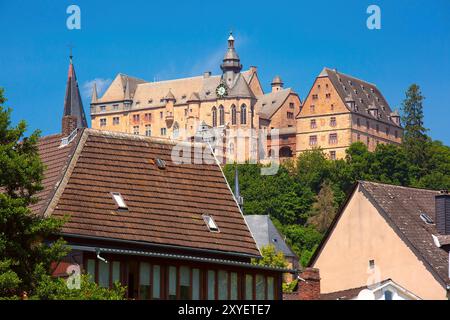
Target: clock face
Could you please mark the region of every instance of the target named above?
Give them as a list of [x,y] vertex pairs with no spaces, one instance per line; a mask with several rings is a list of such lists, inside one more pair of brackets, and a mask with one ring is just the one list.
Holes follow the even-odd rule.
[[216,92],[217,96],[222,97],[226,95],[227,93],[227,89],[224,84],[221,84],[216,88]]

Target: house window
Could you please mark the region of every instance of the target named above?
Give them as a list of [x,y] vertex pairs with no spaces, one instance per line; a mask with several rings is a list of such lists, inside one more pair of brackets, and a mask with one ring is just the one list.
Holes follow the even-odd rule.
[[146,125],[145,128],[145,135],[147,136],[151,136],[151,125]]
[[240,121],[241,119],[241,124],[246,124],[247,122],[247,115],[246,106],[244,103],[241,107],[241,117]]
[[238,277],[236,272],[231,272],[230,275],[230,299],[233,300],[237,300],[238,298]]
[[119,105],[117,104],[113,104],[112,106],[114,111],[117,111],[119,109]]
[[145,262],[142,262],[138,265],[140,265],[139,284],[139,298],[143,300],[148,300],[150,297],[150,264]]
[[384,292],[384,296],[385,300],[393,300],[393,293],[391,291],[387,290]]
[[112,284],[117,283],[115,282],[120,282],[120,261],[113,261],[112,264]]
[[256,299],[259,300],[263,300],[265,299],[266,285],[265,278],[263,275],[259,274],[257,274],[256,277]]
[[135,114],[134,116],[133,114],[133,122],[139,122],[140,118],[139,114]]
[[208,270],[207,275],[207,286],[208,284],[207,292],[207,296],[208,300],[215,300],[215,292],[216,272],[213,270]]
[[203,215],[203,218],[205,222],[206,223],[209,230],[213,232],[219,232],[219,229],[216,223],[212,217],[208,215]]
[[120,121],[120,118],[118,117],[113,117],[113,125],[119,125]]
[[275,297],[274,290],[275,292],[274,287],[275,281],[274,283],[274,278],[269,276],[268,278],[267,276],[267,299],[270,300],[274,300]]
[[237,122],[236,109],[235,105],[232,105],[231,110],[232,121],[232,125],[236,125]]
[[338,140],[337,142],[337,134],[335,133],[331,134],[329,136],[329,144],[337,144]]
[[139,126],[133,126],[133,134],[135,135],[139,135]]
[[290,112],[287,112],[287,118],[289,119],[293,119],[294,117],[294,113]]
[[190,288],[191,290],[190,283],[190,268],[185,266],[181,266],[183,267],[180,267],[180,299],[185,300],[190,299]]
[[369,260],[369,267],[370,269],[374,269],[375,265],[375,261],[373,260]]
[[331,117],[330,120],[330,125],[331,127],[335,127],[336,125],[336,117]]
[[218,299],[221,300],[227,300],[228,298],[228,272],[223,270],[219,270],[218,273]]
[[177,297],[177,268],[174,266],[169,266],[168,269],[168,277],[169,275],[168,284],[168,296],[169,300],[175,300]]
[[105,112],[106,110],[106,106],[102,105],[104,106],[100,106],[100,110],[101,112]]
[[327,93],[326,96],[327,99],[330,99],[331,98],[331,94],[329,93]]
[[98,282],[99,286],[105,288],[109,288],[109,264],[103,261],[99,260],[99,264],[98,269],[99,273]]
[[314,146],[317,145],[317,136],[315,135],[311,136],[309,138],[309,144],[310,146]]
[[144,120],[148,122],[149,120],[150,122],[152,118],[151,117],[151,113],[145,113],[144,118]]
[[161,269],[159,265],[153,265],[153,278],[152,285],[153,283],[152,298],[154,299],[158,299],[160,298],[161,288]]
[[212,126],[215,127],[217,126],[217,110],[215,106],[212,109]]
[[100,125],[101,127],[106,126],[107,122],[107,119],[105,118],[101,118],[100,121]]
[[317,94],[313,94],[312,97],[313,101],[314,100],[318,99],[318,95]]
[[317,126],[316,121],[317,120],[314,119],[310,120],[310,127],[311,129],[315,129]]
[[330,151],[330,159],[332,160],[336,160],[336,151]]
[[195,268],[193,269],[192,270],[192,300],[199,300],[200,298],[200,270],[196,268]]
[[294,103],[290,102],[292,103],[289,103],[289,107],[290,109],[294,109],[295,107]]
[[253,276],[249,274],[246,274],[245,277],[245,300],[253,300]]
[[161,136],[165,136],[166,134],[167,129],[165,128],[161,128],[160,130]]
[[87,269],[86,271],[89,276],[91,281],[95,282],[96,278],[96,260],[92,259],[88,259],[87,262]]
[[310,105],[310,111],[311,113],[315,113],[315,105]]
[[222,127],[223,126],[225,122],[224,115],[224,108],[221,104],[221,106],[219,106],[219,123]]

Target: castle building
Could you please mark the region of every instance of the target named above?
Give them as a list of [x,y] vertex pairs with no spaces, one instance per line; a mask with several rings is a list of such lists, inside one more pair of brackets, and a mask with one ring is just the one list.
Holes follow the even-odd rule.
[[[279,129],[279,143],[276,147],[280,157],[290,157],[295,154],[296,117],[300,109],[301,102],[299,97],[291,88],[284,88],[283,82],[278,75],[273,79],[271,92],[265,94],[258,77],[257,68],[253,66],[244,71],[234,45],[234,38],[230,33],[227,49],[221,65],[222,74],[216,75],[207,72],[199,76],[164,81],[150,82],[119,73],[100,98],[95,85],[92,93],[91,110],[92,128],[110,131],[115,131],[164,138],[190,140],[199,135],[199,130],[211,129],[222,133],[226,132],[224,150],[229,158],[239,161],[249,160],[256,153],[270,154],[266,147],[275,145],[269,137],[267,143],[259,143],[259,135],[266,130]],[[242,134],[246,136],[244,144],[240,145],[237,139]],[[258,149],[252,149],[254,145]]]
[[297,130],[296,148],[297,154],[310,149],[319,147],[333,159],[345,158],[345,151],[352,143],[360,141],[368,146],[369,151],[373,151],[379,143],[386,143],[401,144],[403,131],[398,112],[393,112],[382,94],[375,85],[348,75],[343,74],[334,69],[324,68],[315,81],[301,108],[300,112],[297,118]]

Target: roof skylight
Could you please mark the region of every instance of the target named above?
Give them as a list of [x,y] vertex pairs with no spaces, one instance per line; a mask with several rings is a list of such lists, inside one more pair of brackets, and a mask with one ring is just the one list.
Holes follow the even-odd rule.
[[212,232],[219,232],[219,229],[213,218],[214,217],[212,217],[208,215],[203,215],[203,218],[205,222],[208,227],[208,229]]
[[121,194],[117,192],[112,192],[111,194],[117,205],[119,209],[125,210],[129,209],[128,208]]
[[434,224],[434,222],[426,213],[422,213],[421,212],[420,217],[425,223],[430,224]]

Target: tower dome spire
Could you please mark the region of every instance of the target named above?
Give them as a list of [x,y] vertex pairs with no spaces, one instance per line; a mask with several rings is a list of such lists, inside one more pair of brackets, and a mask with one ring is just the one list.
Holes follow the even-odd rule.
[[229,87],[232,87],[237,74],[239,74],[242,69],[242,64],[240,63],[240,59],[235,49],[234,44],[235,40],[231,31],[228,40],[228,47],[224,57],[223,62],[220,67],[223,73],[222,79],[224,80]]

